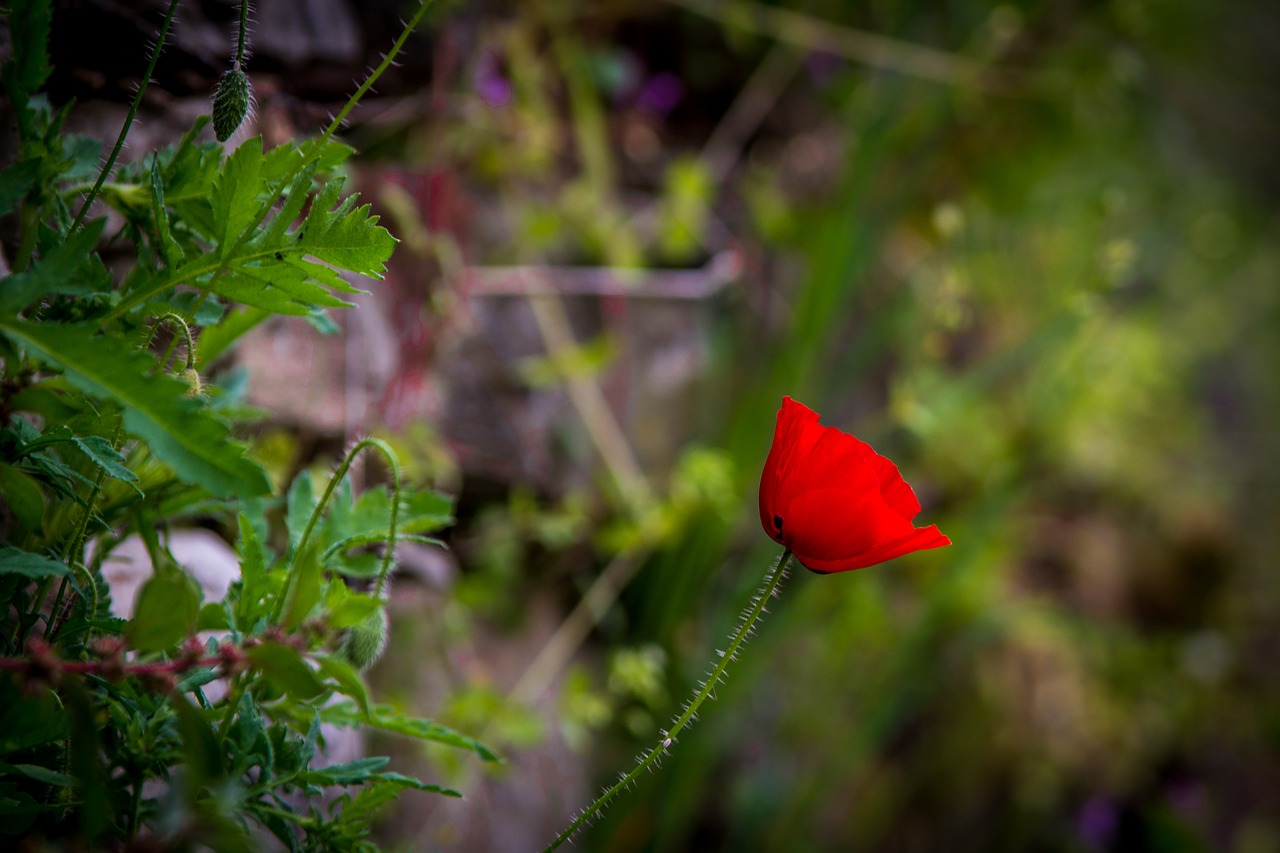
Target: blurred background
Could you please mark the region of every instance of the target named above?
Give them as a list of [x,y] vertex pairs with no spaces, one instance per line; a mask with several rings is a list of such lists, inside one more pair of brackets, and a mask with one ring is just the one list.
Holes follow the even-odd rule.
[[[500,769],[375,738],[365,748],[465,792],[464,801],[404,795],[378,829],[390,850],[536,850],[657,736],[699,679],[778,550],[758,526],[755,493],[781,395],[793,395],[895,460],[953,546],[844,576],[794,574],[728,682],[664,763],[580,837],[580,849],[610,851],[1047,850],[1280,851],[1280,261],[1280,11],[1269,1],[837,2],[497,0],[439,4],[394,73],[355,113],[345,139],[361,151],[350,178],[401,241],[388,276],[329,335],[286,321],[261,330],[216,371],[267,413],[253,439],[281,485],[303,468],[328,468],[352,437],[371,432],[394,442],[413,478],[459,496],[448,552],[404,546],[393,598],[391,648],[371,676],[377,695],[491,742],[508,760]],[[255,132],[272,142],[317,131],[394,37],[407,4],[385,0],[259,0],[250,72],[258,102]],[[80,101],[74,129],[115,135],[164,3],[79,0],[58,5],[51,93]],[[202,111],[226,59],[236,4],[222,0],[185,2],[132,141],[135,151],[176,138]]]

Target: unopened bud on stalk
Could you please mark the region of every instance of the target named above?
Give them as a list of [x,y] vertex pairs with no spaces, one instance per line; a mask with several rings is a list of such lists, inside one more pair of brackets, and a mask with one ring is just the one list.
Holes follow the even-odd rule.
[[380,607],[376,611],[348,630],[340,648],[340,655],[360,670],[365,670],[374,664],[384,652],[387,644],[389,624],[388,617],[385,607]]
[[212,120],[216,137],[221,142],[225,142],[236,130],[244,120],[249,110],[251,96],[249,81],[246,74],[237,66],[223,74],[217,85],[213,101]]

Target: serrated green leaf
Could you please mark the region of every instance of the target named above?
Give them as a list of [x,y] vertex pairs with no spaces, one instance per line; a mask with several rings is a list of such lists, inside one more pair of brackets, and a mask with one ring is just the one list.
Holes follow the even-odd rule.
[[162,651],[168,649],[194,632],[200,607],[201,591],[193,579],[183,571],[172,569],[160,569],[140,588],[128,632],[132,646],[143,652]]
[[342,184],[341,179],[333,179],[326,183],[313,201],[311,209],[297,236],[297,245],[309,253],[327,262],[360,274],[380,279],[385,273],[385,264],[398,241],[384,228],[377,225],[378,217],[370,214],[370,205],[354,208],[355,194],[335,206]]
[[197,402],[186,397],[186,385],[162,373],[151,373],[155,362],[143,352],[117,346],[108,340],[92,338],[93,324],[58,326],[0,321],[0,331],[36,352],[43,361],[62,368],[69,382],[84,392],[119,403],[123,408],[125,429],[145,441],[156,457],[170,466],[181,481],[202,486],[216,496],[253,496],[269,492],[270,485],[263,468],[243,456],[243,446],[229,439],[226,426],[201,409]]
[[292,242],[285,239],[287,230],[301,214],[304,205],[308,198],[312,180],[316,170],[315,164],[310,164],[291,180],[284,192],[284,202],[271,220],[270,227],[266,229],[261,239],[263,245],[282,249]]
[[472,751],[485,761],[500,762],[499,756],[481,742],[426,719],[407,716],[402,714],[389,705],[381,704],[370,706],[367,716],[352,702],[331,703],[325,710],[325,719],[330,723],[349,726],[365,725],[421,740],[439,743]]
[[288,694],[303,701],[313,699],[325,692],[325,685],[296,650],[289,646],[274,642],[264,642],[246,650],[245,654],[252,664],[274,680]]
[[126,466],[127,461],[115,448],[111,441],[105,437],[96,435],[82,436],[72,436],[71,441],[97,466],[108,476],[131,484],[138,480],[137,475]]
[[91,252],[100,237],[106,222],[105,217],[88,222],[82,229],[73,233],[55,249],[38,260],[27,270],[8,277],[0,291],[0,314],[13,314],[48,293],[60,289],[81,264],[89,262]]
[[236,603],[236,624],[242,630],[247,630],[261,613],[261,604],[268,590],[266,560],[265,553],[257,534],[248,516],[243,512],[238,515],[239,538],[238,551],[240,557],[241,573],[239,597]]
[[30,552],[23,551],[9,545],[0,545],[0,576],[9,575],[16,575],[28,578],[55,577],[71,575],[71,571],[65,564]]
[[357,759],[345,763],[332,765],[322,768],[308,770],[299,775],[300,781],[321,785],[341,785],[360,784],[371,778],[376,777],[377,773],[389,764],[389,758],[382,756],[372,756]]
[[307,316],[314,306],[341,308],[350,307],[350,303],[331,295],[329,290],[311,280],[304,271],[292,264],[267,260],[259,262],[234,266],[210,282],[209,289],[213,292],[246,305],[286,315]]
[[261,137],[255,137],[242,143],[228,159],[213,184],[212,195],[213,214],[220,255],[225,260],[231,256],[241,236],[254,221],[259,211],[258,197],[262,190],[261,172],[263,159]]

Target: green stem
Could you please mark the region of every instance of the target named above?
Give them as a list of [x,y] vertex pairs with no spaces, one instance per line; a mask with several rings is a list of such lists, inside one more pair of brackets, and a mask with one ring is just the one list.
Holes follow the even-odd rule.
[[741,620],[731,636],[729,645],[725,651],[719,654],[719,660],[669,729],[661,731],[661,740],[641,757],[636,766],[585,809],[544,849],[543,853],[549,853],[563,844],[589,819],[600,814],[618,792],[634,783],[641,773],[654,767],[669,750],[681,731],[697,718],[697,712],[703,703],[714,694],[715,687],[722,681],[730,661],[734,660],[742,646],[752,634],[756,623],[765,611],[766,604],[776,593],[786,573],[792,555],[789,550],[784,550],[748,609],[744,611]]
[[149,347],[154,341],[156,335],[163,323],[169,323],[177,327],[178,333],[170,342],[160,363],[162,369],[166,368],[179,336],[183,340],[186,346],[186,369],[194,369],[195,347],[191,330],[185,318],[174,312],[166,312],[158,317],[153,324],[144,347]]
[[322,134],[322,139],[328,140],[341,126],[350,112],[386,70],[392,65],[395,58],[412,32],[416,29],[431,4],[431,0],[421,0],[416,10],[382,61],[349,99],[341,110]]
[[237,47],[235,63],[236,68],[241,68],[243,64],[246,40],[246,34],[249,5],[249,0],[242,0],[240,7]]
[[69,231],[74,232],[80,227],[91,205],[113,167],[135,118],[142,98],[154,72],[161,51],[165,42],[178,5],[178,0],[171,0],[153,50],[145,73],[140,83],[116,142],[93,187],[86,198]]
[[[357,456],[366,449],[376,450],[385,458],[393,479],[393,490],[388,542],[378,576],[376,592],[380,597],[392,563],[396,539],[401,485],[401,479],[398,461],[392,449],[382,440],[374,438],[365,438],[354,445],[338,467],[313,511],[294,551],[295,557],[303,552],[316,526],[339,483],[343,480]],[[273,610],[271,623],[278,622],[291,593],[295,574],[291,570]]]

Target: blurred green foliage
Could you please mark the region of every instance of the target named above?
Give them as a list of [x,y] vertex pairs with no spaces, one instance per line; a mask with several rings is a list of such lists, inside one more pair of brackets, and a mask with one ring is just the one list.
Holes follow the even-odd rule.
[[[1274,615],[1278,453],[1276,171],[1263,152],[1280,124],[1261,63],[1274,63],[1256,35],[1280,24],[1266,4],[1122,0],[1091,5],[879,2],[767,5],[685,1],[668,6],[531,4],[490,20],[485,69],[511,87],[435,139],[437,156],[488,187],[511,222],[484,256],[490,262],[694,265],[730,232],[754,263],[704,330],[713,365],[697,384],[695,441],[717,449],[710,470],[674,479],[646,513],[582,502],[537,511],[521,493],[477,522],[477,571],[460,588],[516,615],[528,586],[548,579],[546,555],[641,553],[643,565],[595,636],[610,650],[590,702],[579,670],[565,688],[562,723],[594,729],[609,706],[615,720],[592,755],[605,781],[652,735],[615,695],[622,684],[656,723],[694,681],[772,556],[754,518],[755,485],[780,396],[791,393],[896,459],[954,546],[853,575],[795,578],[704,722],[685,737],[663,769],[588,831],[587,850],[1280,850],[1274,795],[1280,781]],[[722,173],[699,147],[718,133],[777,52],[781,86]],[[618,95],[628,73],[652,81],[661,71],[679,80],[682,96],[667,112],[651,113]],[[692,523],[645,523],[667,512],[688,520],[681,493],[714,482]],[[882,53],[859,43],[846,27],[894,40]],[[578,370],[540,360],[536,383]],[[1000,70],[999,78],[968,74],[968,61]]]

